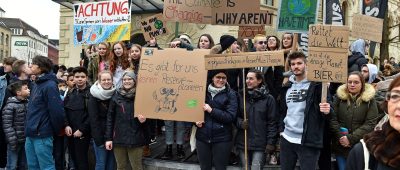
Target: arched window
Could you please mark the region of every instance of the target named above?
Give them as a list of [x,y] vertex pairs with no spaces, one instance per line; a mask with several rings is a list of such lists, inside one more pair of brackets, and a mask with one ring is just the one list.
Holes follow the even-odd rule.
[[4,33],[2,31],[0,39],[0,44],[3,45],[4,43]]
[[6,38],[5,40],[6,42],[7,47],[9,44],[9,35],[7,33]]

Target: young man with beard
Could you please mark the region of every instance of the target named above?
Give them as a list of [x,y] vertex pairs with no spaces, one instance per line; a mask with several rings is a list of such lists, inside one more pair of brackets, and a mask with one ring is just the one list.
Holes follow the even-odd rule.
[[281,107],[283,121],[281,121],[281,153],[280,158],[282,170],[294,170],[298,159],[300,163],[300,169],[316,169],[317,162],[320,154],[320,150],[323,146],[323,139],[325,120],[331,110],[329,103],[321,103],[321,83],[311,82],[306,79],[306,56],[301,52],[293,52],[288,55],[288,60],[291,70],[294,75],[290,76],[289,80],[283,87],[281,96],[284,97]]

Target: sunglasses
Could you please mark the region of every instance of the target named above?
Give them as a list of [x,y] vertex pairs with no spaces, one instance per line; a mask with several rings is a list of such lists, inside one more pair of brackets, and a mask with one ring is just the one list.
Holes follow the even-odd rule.
[[267,44],[267,41],[259,41],[258,44],[262,45],[263,44]]

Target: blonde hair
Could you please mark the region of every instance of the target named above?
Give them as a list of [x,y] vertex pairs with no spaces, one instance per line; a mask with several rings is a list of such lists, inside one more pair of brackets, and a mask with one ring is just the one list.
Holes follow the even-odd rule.
[[255,35],[255,36],[253,40],[253,43],[255,43],[259,41],[260,39],[265,38],[266,40],[266,36],[262,34],[259,34]]

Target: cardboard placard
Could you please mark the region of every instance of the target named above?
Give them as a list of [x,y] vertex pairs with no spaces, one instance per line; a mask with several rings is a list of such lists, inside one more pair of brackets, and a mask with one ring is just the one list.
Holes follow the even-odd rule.
[[284,65],[284,51],[267,51],[263,52],[251,52],[239,53],[221,54],[205,55],[205,69],[210,70],[220,69],[239,68],[257,67],[268,66],[273,66]]
[[260,10],[260,0],[221,0],[221,5],[217,7],[212,8],[212,23],[210,24],[217,25],[222,25],[245,26],[259,26],[272,25],[272,16],[274,15],[271,11],[265,10]]
[[172,21],[192,23],[205,24],[210,24],[211,22],[211,8],[221,6],[222,1],[208,1],[186,0],[164,0],[163,16],[165,20]]
[[266,34],[265,27],[266,26],[239,26],[238,37],[241,38],[253,38],[256,36],[254,35],[260,34],[264,35]]
[[73,37],[74,45],[91,44],[98,44],[102,42],[114,42],[126,40],[130,40],[131,24],[131,9],[130,0],[114,0],[112,1],[91,2],[83,3],[78,3],[74,4],[74,24]]
[[318,9],[317,11],[318,5],[318,0],[295,0],[297,1],[291,0],[281,0],[280,5],[277,25],[278,31],[282,31],[296,33],[306,33],[310,24],[315,24],[317,21]]
[[148,17],[144,19],[140,22],[142,32],[146,41],[148,41],[153,37],[169,34],[169,30],[167,28],[167,24],[165,20],[163,19],[162,14],[157,14],[150,17]]
[[355,38],[360,38],[370,40],[372,41],[381,43],[382,41],[383,23],[383,19],[378,18],[370,16],[357,14],[353,15],[352,27],[351,36]]
[[207,72],[204,67],[204,55],[209,54],[209,50],[199,50],[189,51],[182,49],[171,49],[159,50],[152,48],[144,48],[141,55],[136,94],[135,106],[135,116],[141,114],[148,118],[167,120],[185,121],[192,122],[203,121],[204,117],[203,105],[205,101]]
[[308,53],[309,55],[307,59],[307,80],[311,81],[324,82],[332,82],[345,83],[347,80],[347,72],[348,68],[347,67],[348,57],[347,50],[342,49],[328,48],[320,48],[310,47]]
[[308,36],[309,36],[308,42],[308,46],[311,47],[334,48],[343,49],[348,49],[349,45],[349,27],[347,26],[343,26],[323,25],[310,25],[309,28]]

